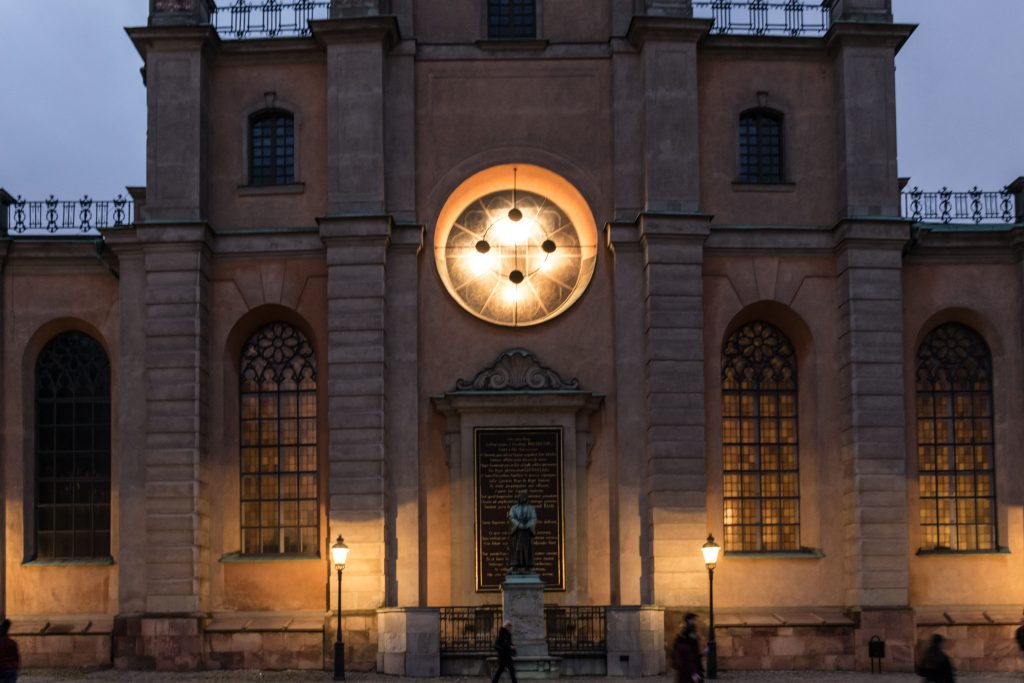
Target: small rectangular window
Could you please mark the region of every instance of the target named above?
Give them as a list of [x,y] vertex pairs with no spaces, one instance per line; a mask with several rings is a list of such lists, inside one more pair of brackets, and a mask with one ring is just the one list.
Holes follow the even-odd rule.
[[488,0],[488,37],[492,39],[532,39],[536,37],[536,13],[535,0]]

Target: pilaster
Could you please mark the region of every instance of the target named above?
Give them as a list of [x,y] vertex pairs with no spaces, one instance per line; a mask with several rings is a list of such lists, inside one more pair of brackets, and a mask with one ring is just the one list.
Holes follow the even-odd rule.
[[900,47],[913,31],[913,26],[886,24],[855,23],[846,20],[857,3],[848,2],[849,13],[842,15],[845,20],[833,25],[825,39],[832,51],[836,84],[834,91],[837,128],[839,218],[878,217],[900,216],[900,197],[897,168],[894,58]]
[[144,74],[147,90],[147,131],[146,208],[148,220],[198,221],[205,217],[207,196],[206,179],[207,168],[208,48],[219,40],[214,29],[209,24],[209,8],[206,0],[151,0],[150,27],[128,29],[128,33],[145,63]]
[[[613,605],[639,604],[641,599],[641,494],[643,483],[643,451],[637,448],[646,438],[645,384],[644,305],[644,256],[641,249],[639,227],[635,224],[609,224],[606,228],[607,245],[612,256],[614,310],[616,390],[615,394],[616,440],[614,474],[609,484],[610,515],[612,527],[612,558],[611,601]],[[629,667],[640,667],[636,660]]]
[[386,55],[398,38],[397,23],[394,17],[363,15],[311,22],[314,35],[325,47],[327,67],[327,171],[328,215],[384,213],[386,206],[385,149],[385,97]]
[[843,222],[835,228],[840,420],[839,456],[842,467],[842,501],[844,520],[844,566],[847,579],[846,605],[855,608],[900,608],[909,605],[908,522],[906,497],[905,408],[902,279],[902,249],[909,236],[908,224],[902,221]]
[[893,19],[891,10],[892,0],[834,0],[831,9],[831,17],[833,22],[844,21],[883,23],[891,23]]
[[702,266],[703,243],[707,236],[710,217],[695,215],[669,215],[645,214],[640,217],[640,235],[644,256],[644,350],[647,423],[643,493],[645,524],[642,540],[643,566],[642,598],[645,603],[667,605],[695,604],[705,595],[705,571],[698,552],[708,529],[706,494]]
[[[326,247],[328,290],[328,347],[327,351],[329,455],[329,539],[342,534],[351,550],[344,575],[344,608],[364,611],[385,606],[387,492],[386,483],[388,479],[385,426],[386,409],[385,390],[388,378],[385,348],[387,272],[386,266],[392,231],[391,219],[385,216],[320,218],[320,236]],[[331,586],[331,605],[337,604],[336,584]],[[400,372],[407,371],[408,358],[400,363]]]
[[[8,488],[8,465],[11,459],[11,454],[3,451],[0,455],[0,492],[3,496],[0,506],[0,615],[6,615],[6,592],[7,576],[6,571],[8,562],[7,527],[7,505],[20,504],[19,497],[10,495]],[[0,302],[7,302],[4,292],[4,268],[6,264],[6,256],[11,241],[7,238],[6,222],[0,235]],[[7,206],[14,199],[7,193],[0,188],[0,213],[3,217],[1,221],[6,221]],[[4,307],[0,304],[0,330],[6,329],[4,323],[7,312]],[[0,397],[0,413],[6,410],[4,397]],[[2,371],[3,364],[0,364],[0,380],[4,379]],[[0,343],[0,355],[4,350],[2,343]]]
[[388,580],[386,604],[404,607],[417,607],[425,604],[425,593],[420,585],[420,533],[422,501],[420,495],[418,368],[418,270],[419,255],[423,245],[424,229],[419,225],[394,225],[387,255],[386,290],[390,304],[385,310],[386,330],[384,345],[387,360],[386,373],[387,390],[386,417],[389,428],[385,435],[389,477],[389,517],[395,526],[389,536],[386,573]]
[[144,341],[143,346],[145,413],[144,441],[146,556],[146,612],[150,614],[191,614],[202,610],[208,570],[209,545],[207,484],[209,391],[208,331],[209,323],[209,231],[205,224],[154,225],[142,224],[137,229],[143,248]]
[[681,18],[677,16],[635,16],[630,24],[628,38],[640,51],[643,85],[642,142],[644,207],[647,212],[698,212],[700,199],[699,170],[697,43],[710,29],[712,21]]

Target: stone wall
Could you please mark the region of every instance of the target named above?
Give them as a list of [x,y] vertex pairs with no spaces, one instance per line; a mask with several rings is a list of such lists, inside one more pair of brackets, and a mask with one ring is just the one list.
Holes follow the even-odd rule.
[[937,609],[918,610],[917,617],[915,662],[927,647],[933,634],[939,634],[946,638],[945,649],[957,671],[984,671],[1017,672],[1024,671],[1024,661],[1013,635],[1019,624],[1020,612],[1016,610],[979,608],[973,609]]

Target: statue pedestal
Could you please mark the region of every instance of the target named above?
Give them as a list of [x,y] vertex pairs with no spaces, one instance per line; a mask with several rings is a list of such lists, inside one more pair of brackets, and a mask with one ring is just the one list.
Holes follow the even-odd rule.
[[509,574],[502,585],[503,603],[503,621],[510,621],[513,625],[513,643],[516,649],[515,664],[518,677],[526,679],[537,678],[558,678],[560,674],[561,659],[548,654],[544,613],[544,585],[537,574],[532,573],[524,574]]

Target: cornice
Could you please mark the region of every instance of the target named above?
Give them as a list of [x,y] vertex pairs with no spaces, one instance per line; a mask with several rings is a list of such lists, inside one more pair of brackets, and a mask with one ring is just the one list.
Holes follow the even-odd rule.
[[145,61],[148,50],[155,47],[172,50],[194,50],[209,46],[218,46],[221,42],[216,30],[211,25],[202,26],[162,26],[126,28],[125,30],[140,56]]
[[341,43],[378,42],[384,45],[385,50],[389,50],[401,40],[397,17],[393,16],[364,16],[360,17],[339,18],[310,21],[309,26],[316,41],[323,46]]
[[890,47],[897,53],[916,28],[916,24],[865,23],[857,22],[839,21],[834,23],[824,37],[825,44],[831,50],[852,46]]
[[645,43],[649,41],[680,42],[697,43],[708,35],[714,23],[712,19],[698,19],[663,16],[638,16],[632,18],[627,33],[627,39],[638,48],[642,48]]

